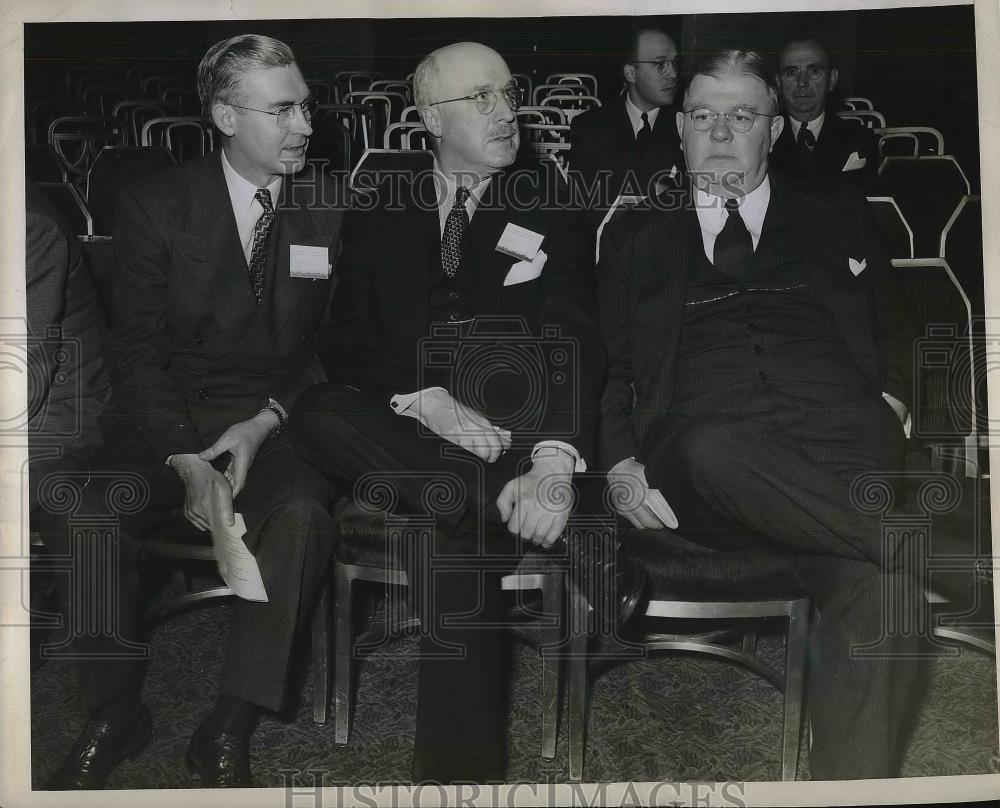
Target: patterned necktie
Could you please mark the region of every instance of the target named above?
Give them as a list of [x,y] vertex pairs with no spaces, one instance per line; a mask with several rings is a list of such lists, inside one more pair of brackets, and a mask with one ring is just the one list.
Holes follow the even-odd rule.
[[269,237],[274,218],[274,211],[269,191],[265,188],[259,188],[254,197],[264,210],[254,226],[253,243],[248,268],[249,277],[252,283],[258,307],[261,303]]
[[739,212],[736,199],[726,199],[725,204],[727,219],[723,228],[716,238],[714,246],[714,265],[717,270],[734,277],[747,277],[753,265],[753,245],[752,238]]
[[803,122],[799,130],[796,143],[799,156],[800,164],[807,174],[815,176],[817,167],[814,152],[816,144],[816,139],[814,134],[808,127],[808,122]]
[[442,268],[449,278],[454,277],[459,267],[461,259],[464,235],[469,225],[469,219],[466,207],[466,202],[470,194],[470,188],[460,185],[456,190],[455,201],[447,217],[442,238],[441,249]]

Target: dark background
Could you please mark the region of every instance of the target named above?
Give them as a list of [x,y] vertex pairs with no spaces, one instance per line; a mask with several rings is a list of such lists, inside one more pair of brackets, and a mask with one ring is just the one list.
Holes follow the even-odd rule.
[[975,41],[972,5],[879,10],[737,14],[698,14],[641,17],[609,16],[525,18],[343,19],[113,23],[42,23],[25,25],[25,85],[62,76],[69,67],[154,65],[165,73],[194,75],[199,58],[214,42],[240,32],[260,32],[289,42],[307,78],[332,78],[339,69],[374,69],[388,77],[405,77],[430,50],[456,40],[476,40],[492,46],[506,58],[512,71],[530,74],[537,85],[551,72],[576,70],[597,75],[602,102],[611,101],[621,88],[621,64],[635,25],[659,25],[673,36],[680,49],[685,70],[699,53],[725,47],[759,50],[775,61],[789,36],[821,35],[842,75],[836,91],[842,96],[859,95],[871,98],[890,126],[921,125],[936,127],[943,133],[947,152],[955,154],[978,193],[979,181]]

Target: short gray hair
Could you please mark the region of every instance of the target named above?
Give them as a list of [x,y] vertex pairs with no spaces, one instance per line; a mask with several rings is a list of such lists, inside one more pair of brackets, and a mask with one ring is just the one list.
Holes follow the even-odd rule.
[[764,58],[757,51],[723,50],[707,54],[699,59],[692,70],[690,81],[684,97],[684,107],[687,108],[691,83],[696,76],[705,75],[720,79],[727,76],[750,76],[758,79],[765,85],[771,105],[771,113],[778,113],[778,93],[773,74],[768,68]]
[[234,103],[240,100],[240,81],[243,74],[250,70],[295,64],[295,57],[289,46],[283,42],[271,37],[255,34],[241,34],[216,43],[204,55],[199,65],[197,75],[198,90],[204,116],[211,117],[213,107],[218,103]]
[[436,56],[436,50],[421,60],[414,73],[413,84],[414,104],[419,107],[431,103],[440,84],[440,71]]

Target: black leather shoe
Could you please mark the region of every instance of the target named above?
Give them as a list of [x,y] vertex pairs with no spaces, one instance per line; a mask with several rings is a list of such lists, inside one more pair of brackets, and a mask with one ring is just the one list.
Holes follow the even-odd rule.
[[633,615],[644,591],[646,578],[645,570],[636,558],[619,553],[617,560],[615,574],[615,594],[619,625],[625,624]]
[[222,731],[210,737],[201,724],[192,737],[185,757],[186,767],[190,775],[199,777],[203,786],[209,788],[225,788],[252,787],[249,753],[249,735]]
[[645,584],[645,572],[638,560],[618,551],[617,544],[607,536],[601,535],[570,546],[568,550],[571,568],[577,585],[584,591],[595,609],[613,609],[617,624],[622,625],[632,617],[641,597]]
[[101,718],[90,719],[81,732],[71,752],[43,787],[47,790],[96,790],[103,789],[112,772],[123,761],[140,753],[147,744],[151,736],[152,726],[151,715],[146,707],[140,703],[131,719],[124,722]]

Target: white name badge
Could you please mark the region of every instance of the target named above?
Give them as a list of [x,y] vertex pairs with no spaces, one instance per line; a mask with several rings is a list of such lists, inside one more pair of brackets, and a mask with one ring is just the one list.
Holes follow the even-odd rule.
[[331,265],[329,261],[329,252],[327,247],[311,246],[290,244],[290,276],[294,278],[323,279],[329,278],[331,273]]
[[544,236],[512,223],[508,223],[495,248],[499,252],[522,261],[532,261],[540,249]]

